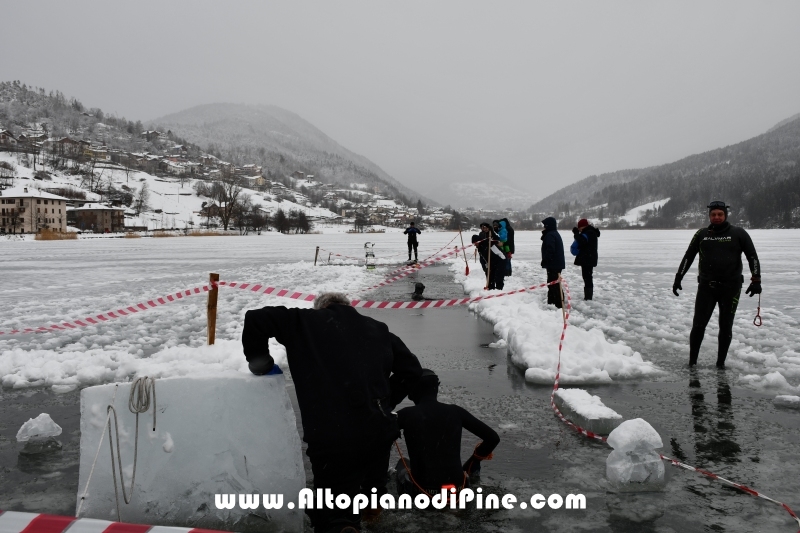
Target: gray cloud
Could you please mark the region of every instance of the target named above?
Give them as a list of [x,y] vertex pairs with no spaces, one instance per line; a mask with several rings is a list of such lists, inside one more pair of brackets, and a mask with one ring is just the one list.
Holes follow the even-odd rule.
[[84,102],[133,119],[150,119],[198,104],[220,101],[274,104],[294,111],[350,149],[367,156],[403,182],[408,162],[444,158],[478,164],[535,190],[540,196],[593,173],[658,164],[755,136],[800,110],[799,2],[501,2],[227,2],[75,2],[6,2],[3,7],[4,50],[0,78],[59,90]]

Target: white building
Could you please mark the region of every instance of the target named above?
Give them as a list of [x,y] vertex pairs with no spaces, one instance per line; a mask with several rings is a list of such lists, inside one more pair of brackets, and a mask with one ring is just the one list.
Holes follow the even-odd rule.
[[67,225],[66,204],[69,199],[28,187],[16,187],[0,191],[0,233],[37,233],[43,229],[62,232],[66,231]]

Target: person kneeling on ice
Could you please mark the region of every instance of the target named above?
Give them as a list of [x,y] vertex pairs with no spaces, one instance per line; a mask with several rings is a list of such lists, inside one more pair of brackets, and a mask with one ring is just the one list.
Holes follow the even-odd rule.
[[[288,364],[295,387],[302,420],[303,436],[311,464],[315,488],[330,489],[333,495],[346,494],[352,499],[357,494],[370,494],[375,487],[379,496],[386,493],[387,471],[391,444],[399,435],[397,420],[392,411],[405,397],[422,372],[418,359],[384,323],[362,315],[350,305],[349,299],[341,293],[323,293],[316,298],[312,309],[301,309],[278,306],[246,311],[242,341],[250,371],[257,375],[268,374],[275,363],[269,352],[268,341],[273,337],[286,348]],[[359,531],[361,518],[349,509],[332,508],[306,510],[316,533]],[[260,410],[270,406],[255,406]]]
[[[424,492],[430,495],[439,494],[442,488],[454,487],[458,489],[468,486],[469,479],[479,474],[482,460],[491,459],[491,454],[500,441],[496,432],[460,406],[441,403],[437,399],[439,383],[438,376],[431,370],[423,369],[421,377],[408,396],[416,405],[401,409],[398,413],[398,423],[406,442],[409,458],[401,458],[396,467],[397,475],[398,493],[414,494]],[[461,446],[462,428],[482,439],[471,457],[462,465],[460,454]]]
[[751,274],[751,282],[745,293],[751,296],[762,293],[760,263],[751,238],[743,228],[731,225],[727,220],[729,207],[722,201],[713,201],[708,205],[710,225],[697,231],[693,237],[676,274],[672,292],[678,297],[682,280],[694,261],[695,256],[699,253],[698,276],[699,283],[695,303],[695,310],[689,339],[690,345],[689,366],[696,365],[705,330],[716,306],[719,305],[719,324],[717,368],[724,368],[728,350],[732,340],[732,327],[744,279],[742,275],[743,267],[741,258],[742,252],[746,256]]

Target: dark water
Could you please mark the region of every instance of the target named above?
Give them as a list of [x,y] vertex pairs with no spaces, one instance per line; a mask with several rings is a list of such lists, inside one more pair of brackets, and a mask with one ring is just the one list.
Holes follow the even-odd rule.
[[[505,350],[485,347],[495,340],[491,326],[462,308],[421,310],[368,310],[364,313],[386,322],[420,358],[423,365],[440,374],[442,401],[459,404],[498,430],[502,439],[492,461],[484,463],[480,484],[486,493],[515,494],[520,502],[535,494],[584,494],[587,500],[586,510],[520,510],[441,512],[399,511],[387,512],[367,530],[380,533],[394,531],[501,531],[700,532],[743,531],[792,532],[798,529],[780,507],[668,465],[666,488],[650,493],[616,493],[605,481],[605,461],[611,448],[577,435],[554,417],[548,403],[550,388],[525,383],[522,371],[511,365]],[[697,373],[677,369],[667,379],[651,382],[622,382],[610,385],[584,387],[626,418],[643,417],[659,431],[665,443],[664,453],[755,488],[795,508],[800,508],[800,414],[775,408],[770,397],[736,387],[724,373],[702,367]],[[58,396],[47,390],[4,391],[0,400],[0,509],[74,515],[77,484],[79,432],[79,391]],[[62,450],[38,461],[21,457],[14,436],[22,423],[42,412],[48,412],[63,426]],[[425,295],[434,298],[462,297],[461,290],[444,267],[432,267],[369,296],[382,299],[408,299],[416,280],[426,284]],[[465,433],[461,453],[466,459],[476,443],[476,439]]]

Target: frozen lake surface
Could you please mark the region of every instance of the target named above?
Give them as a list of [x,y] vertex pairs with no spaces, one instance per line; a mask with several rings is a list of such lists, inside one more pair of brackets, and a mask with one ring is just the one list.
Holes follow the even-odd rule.
[[[661,433],[667,454],[749,485],[796,508],[800,491],[800,417],[797,411],[776,409],[771,400],[777,394],[798,394],[800,382],[800,310],[796,300],[800,285],[800,230],[751,231],[763,265],[763,328],[751,325],[757,300],[744,297],[739,307],[726,373],[713,369],[716,351],[716,316],[708,329],[696,373],[686,369],[696,267],[685,278],[680,299],[671,294],[672,279],[693,232],[685,231],[608,231],[602,233],[594,302],[576,300],[564,354],[576,361],[591,350],[592,357],[575,367],[574,379],[626,418],[643,417]],[[545,339],[562,315],[544,304],[543,291],[473,306],[491,325],[465,309],[439,310],[367,311],[398,333],[428,366],[441,374],[445,399],[464,406],[502,432],[496,459],[485,466],[482,482],[492,493],[584,493],[588,499],[587,511],[496,511],[474,514],[386,513],[374,530],[491,530],[704,531],[792,531],[788,515],[777,507],[670,466],[664,492],[631,495],[610,493],[603,477],[609,448],[574,435],[551,414],[545,377],[552,367],[556,346]],[[130,317],[66,333],[0,337],[1,409],[0,442],[0,509],[73,513],[77,481],[77,387],[126,379],[135,374],[157,376],[209,374],[224,369],[247,370],[239,342],[244,311],[265,305],[304,305],[288,300],[221,288],[216,347],[205,347],[205,297],[197,296]],[[223,280],[249,281],[306,292],[341,290],[359,298],[392,267],[368,272],[354,260],[333,258],[339,265],[313,267],[314,247],[362,258],[364,241],[374,241],[378,261],[397,265],[406,255],[403,236],[386,234],[112,239],[53,242],[1,242],[0,330],[78,319],[206,283],[210,271],[219,272]],[[480,266],[470,261],[472,277],[463,277],[464,261],[431,268],[367,296],[376,299],[408,300],[414,280],[426,283],[426,296],[454,298],[479,287]],[[20,460],[14,435],[24,421],[46,411],[64,428],[63,449],[54,461],[41,463]],[[516,232],[515,275],[507,280],[507,290],[540,283],[539,232]],[[420,259],[444,246],[455,234],[426,232],[421,239]],[[579,270],[570,265],[565,273],[575,296],[583,293]],[[523,352],[509,357],[504,349],[486,348],[500,337]],[[528,329],[543,333],[520,340]],[[465,457],[475,444],[464,439]],[[572,235],[563,231],[565,245]]]

